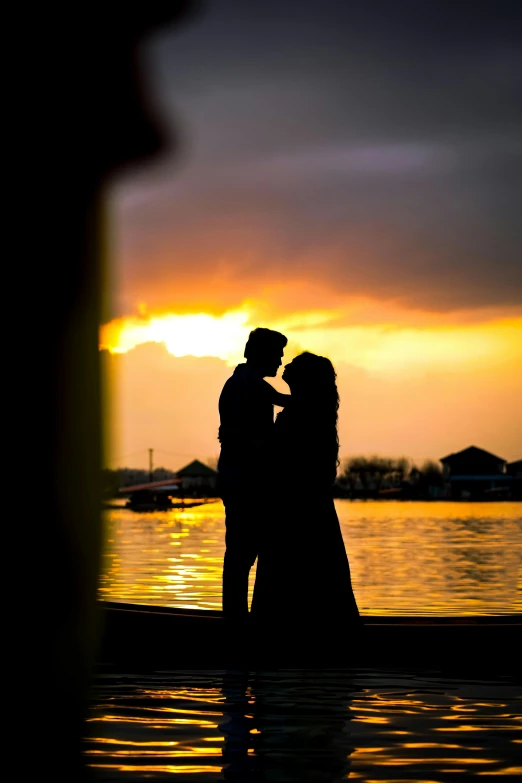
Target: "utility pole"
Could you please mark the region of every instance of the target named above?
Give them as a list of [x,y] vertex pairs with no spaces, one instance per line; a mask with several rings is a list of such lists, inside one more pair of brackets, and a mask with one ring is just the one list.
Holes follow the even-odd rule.
[[153,450],[154,449],[150,448],[148,449],[149,453],[149,481],[152,482],[153,478]]

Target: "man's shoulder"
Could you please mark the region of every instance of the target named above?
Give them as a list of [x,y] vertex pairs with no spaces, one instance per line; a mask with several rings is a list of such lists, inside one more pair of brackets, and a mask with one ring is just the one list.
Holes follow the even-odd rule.
[[220,400],[235,397],[243,394],[248,385],[248,383],[244,373],[236,371],[243,365],[238,365],[231,376],[224,383],[220,396]]
[[225,397],[235,396],[253,398],[269,401],[274,388],[256,373],[251,371],[246,364],[241,364],[236,367],[232,375],[226,381],[222,389],[221,398]]
[[228,389],[237,388],[245,384],[247,380],[244,372],[237,370],[243,365],[238,365],[234,370],[231,376],[228,377],[223,386],[223,391]]
[[251,371],[246,364],[241,364],[236,366],[232,375],[226,381],[223,388],[255,388],[260,386],[260,384],[264,382],[259,376]]

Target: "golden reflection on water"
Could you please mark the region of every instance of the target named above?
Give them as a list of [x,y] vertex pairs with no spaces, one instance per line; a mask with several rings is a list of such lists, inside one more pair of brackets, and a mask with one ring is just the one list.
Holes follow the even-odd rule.
[[[167,772],[188,778],[198,774],[206,781],[285,781],[331,783],[349,778],[386,783],[399,779],[393,770],[401,769],[401,779],[449,783],[487,773],[514,777],[520,773],[522,732],[520,713],[522,687],[503,677],[485,681],[446,678],[423,672],[343,670],[286,670],[269,672],[177,671],[124,676],[107,674],[97,680],[85,748],[86,759],[97,780],[159,778]],[[459,726],[448,726],[447,717],[460,721]],[[478,739],[477,730],[486,732]]]
[[[337,500],[336,505],[350,562],[354,589],[361,612],[365,614],[495,614],[522,612],[522,504],[514,502],[470,503],[447,502],[357,501]],[[106,539],[99,597],[108,600],[207,609],[221,609],[221,583],[224,546],[224,511],[221,501],[194,507],[142,514],[125,509],[112,509],[105,512]],[[250,581],[251,595],[255,574],[254,567]],[[321,536],[321,524],[317,521],[317,536]]]
[[[138,774],[140,778],[145,777],[150,778],[157,775],[162,776],[166,774],[188,775],[201,774],[205,776],[205,780],[208,780],[208,773],[214,773],[219,774],[221,771],[221,766],[215,766],[185,765],[178,767],[171,765],[153,765],[149,766],[145,765],[136,766],[124,764],[118,767],[118,772],[122,773],[126,776],[129,774]],[[106,770],[113,771],[112,765],[92,765],[99,770]]]

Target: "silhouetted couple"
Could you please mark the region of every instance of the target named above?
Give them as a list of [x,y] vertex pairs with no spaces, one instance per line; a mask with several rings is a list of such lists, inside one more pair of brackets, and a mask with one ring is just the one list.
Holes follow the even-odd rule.
[[[226,512],[226,547],[223,570],[223,610],[226,618],[239,625],[248,617],[248,582],[250,569],[258,558],[251,614],[257,628],[286,640],[303,638],[318,633],[332,641],[343,638],[360,620],[351,582],[349,565],[333,499],[332,486],[336,476],[339,446],[337,428],[339,400],[334,369],[329,359],[307,352],[299,355],[285,367],[282,375],[292,394],[280,394],[263,378],[276,376],[288,339],[278,332],[260,327],[251,332],[245,348],[246,363],[238,365],[224,386],[219,400],[221,449],[218,467],[221,494]],[[274,404],[283,408],[274,422]]]

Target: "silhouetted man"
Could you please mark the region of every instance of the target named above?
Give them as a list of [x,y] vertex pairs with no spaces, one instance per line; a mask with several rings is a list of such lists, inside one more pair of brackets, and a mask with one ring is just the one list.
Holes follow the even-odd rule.
[[221,450],[218,465],[220,488],[226,514],[226,547],[223,570],[223,611],[229,619],[245,619],[248,613],[248,575],[258,555],[258,536],[266,507],[260,496],[265,495],[270,477],[270,449],[274,423],[274,404],[284,406],[291,397],[276,391],[264,378],[276,376],[288,339],[281,333],[260,327],[250,333],[244,352],[246,363],[239,364],[224,385],[219,401],[220,424],[219,435]]

